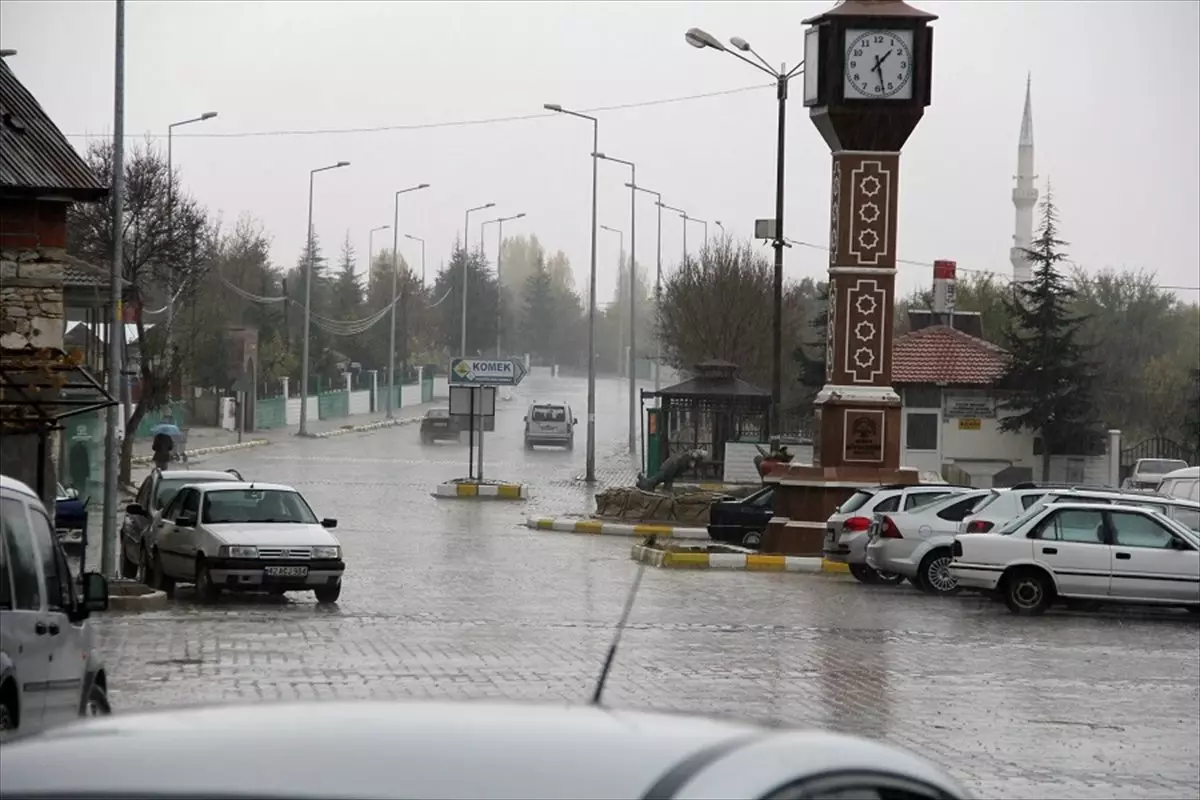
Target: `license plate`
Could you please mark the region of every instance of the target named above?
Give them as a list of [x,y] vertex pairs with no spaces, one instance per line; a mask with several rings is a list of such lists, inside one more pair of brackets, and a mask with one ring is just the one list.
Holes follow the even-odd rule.
[[273,577],[306,577],[308,573],[308,566],[269,566],[265,568],[265,575]]

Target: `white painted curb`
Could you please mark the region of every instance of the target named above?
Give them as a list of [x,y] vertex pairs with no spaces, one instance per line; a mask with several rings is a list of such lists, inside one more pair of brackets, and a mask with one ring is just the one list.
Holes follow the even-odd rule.
[[[239,443],[185,450],[184,454],[189,458],[202,455],[232,451],[271,444],[267,439],[254,439]],[[131,458],[130,464],[148,464],[153,462],[153,455],[148,456],[135,456]]]
[[495,484],[455,483],[451,482],[438,485],[433,493],[435,497],[446,498],[482,498],[502,500],[525,500],[529,498],[528,488],[521,484]]
[[392,427],[402,426],[420,422],[422,417],[415,417],[402,419],[387,419],[374,422],[311,434],[308,438],[329,438],[352,433],[372,431]]
[[702,528],[677,527],[666,523],[641,523],[633,524],[604,522],[596,520],[562,519],[529,517],[526,521],[526,526],[532,529],[539,530],[589,534],[624,536],[651,536],[675,539],[709,540],[708,530]]

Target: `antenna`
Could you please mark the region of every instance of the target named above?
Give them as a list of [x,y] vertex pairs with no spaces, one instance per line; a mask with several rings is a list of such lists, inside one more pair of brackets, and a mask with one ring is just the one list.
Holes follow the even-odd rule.
[[631,612],[645,569],[645,563],[641,563],[630,591],[627,597],[622,615],[616,627],[615,633],[604,663],[591,701],[592,705],[599,705],[604,688],[620,642],[621,636]]

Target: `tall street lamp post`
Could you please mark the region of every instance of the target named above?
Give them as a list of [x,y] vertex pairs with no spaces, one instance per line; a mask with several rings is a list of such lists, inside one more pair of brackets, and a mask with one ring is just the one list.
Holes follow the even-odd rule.
[[[167,230],[168,236],[173,244],[175,238],[173,224],[173,190],[174,186],[173,163],[173,132],[176,127],[209,120],[218,116],[218,112],[205,112],[197,117],[170,124],[168,128],[168,169],[167,200]],[[172,264],[167,276],[167,338],[169,343],[173,337],[173,328],[175,297],[175,287],[172,278],[176,264]],[[172,360],[172,351],[168,343],[167,353],[168,363]],[[173,247],[170,254],[174,257]]]
[[628,432],[628,447],[630,453],[636,453],[637,413],[635,388],[636,376],[636,316],[635,303],[636,269],[636,200],[637,196],[636,185],[636,167],[633,162],[597,153],[598,158],[629,166],[631,170],[631,239],[629,259],[629,337],[628,372],[629,377],[628,398],[629,413]]
[[463,234],[462,301],[461,335],[460,342],[460,357],[468,356],[467,349],[467,309],[469,249],[469,216],[474,212],[494,207],[494,201],[486,204],[468,209],[465,214]]
[[515,215],[498,218],[490,221],[498,224],[498,243],[496,268],[497,274],[497,283],[498,291],[496,313],[496,356],[499,360],[502,356],[501,334],[502,330],[502,307],[500,302],[503,292],[501,273],[502,265],[503,223],[526,217],[525,211]]
[[[661,230],[662,209],[661,194],[637,185],[631,182],[625,185],[635,191],[641,191],[655,196],[657,208],[656,263],[655,298],[655,309],[656,317],[660,313],[662,265]],[[656,334],[657,341],[655,367],[655,392],[660,389],[661,338]]]
[[597,265],[596,261],[597,245],[597,183],[598,161],[594,154],[599,153],[598,140],[598,120],[594,117],[566,109],[557,104],[544,104],[545,109],[589,120],[593,124],[592,170],[591,251],[590,255],[589,296],[588,369],[587,398],[587,439],[585,481],[589,483],[595,483],[595,333]]
[[429,184],[423,183],[416,186],[396,191],[394,195],[393,245],[392,258],[392,280],[388,371],[388,387],[386,407],[386,418],[393,418],[395,387],[394,377],[395,357],[396,323],[396,315],[398,299],[398,203],[400,195],[428,188]]
[[422,238],[414,236],[409,234],[405,234],[405,238],[419,242],[421,246],[421,279],[422,287],[425,287],[425,240]]
[[370,229],[369,234],[368,261],[368,293],[372,275],[374,250],[373,243],[373,236],[375,232],[386,230],[393,226],[387,225],[383,225]]
[[[687,43],[699,49],[710,48],[727,53],[774,78],[777,86],[778,118],[776,180],[776,207],[773,245],[774,249],[773,348],[772,399],[772,433],[778,432],[780,423],[782,379],[782,318],[784,231],[784,173],[786,105],[789,80],[804,71],[803,60],[789,72],[785,64],[777,72],[743,38],[735,37],[729,41],[736,50],[730,50],[710,34],[698,28],[691,28],[684,34]],[[758,62],[753,61],[736,51],[749,52]]]
[[721,233],[723,239],[726,234],[725,228],[720,220],[715,220],[715,224],[719,229]]
[[[619,234],[619,250],[618,267],[620,267],[621,259],[625,254],[623,241],[624,243],[623,231],[606,225],[599,225],[600,229],[613,233]],[[621,356],[619,349],[616,361],[617,370],[619,375]],[[610,311],[615,307],[620,308],[615,300],[609,306]]]
[[677,212],[684,221],[682,230],[683,244],[681,266],[686,263],[688,254],[687,245],[687,213],[683,210],[660,202],[659,204],[660,209],[666,209],[672,211]]
[[707,221],[697,218],[690,217],[685,213],[681,215],[684,221],[685,231],[686,236],[686,226],[688,222],[695,222],[703,225],[704,235],[704,246],[707,247],[708,241]]
[[313,264],[313,249],[314,243],[312,218],[313,212],[313,190],[315,175],[321,172],[349,166],[349,161],[339,161],[337,163],[310,171],[310,186],[308,202],[307,241],[305,288],[303,342],[302,346],[300,422],[298,436],[308,436],[307,424],[310,335],[311,291]]

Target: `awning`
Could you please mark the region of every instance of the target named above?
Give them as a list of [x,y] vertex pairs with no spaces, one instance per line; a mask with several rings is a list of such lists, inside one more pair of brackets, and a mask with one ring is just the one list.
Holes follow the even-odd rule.
[[37,432],[58,427],[61,420],[77,415],[107,408],[118,404],[85,368],[76,363],[72,356],[59,348],[29,349],[18,350],[6,349],[0,351],[0,429],[7,433]]

